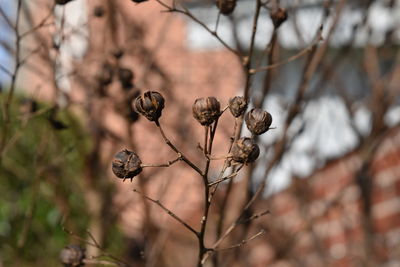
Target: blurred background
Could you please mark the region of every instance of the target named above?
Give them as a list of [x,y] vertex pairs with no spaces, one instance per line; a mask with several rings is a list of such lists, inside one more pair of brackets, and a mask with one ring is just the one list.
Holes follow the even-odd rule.
[[[196,238],[157,206],[133,192],[134,188],[161,202],[197,230],[203,213],[203,186],[201,178],[181,161],[167,168],[147,168],[131,182],[118,179],[111,173],[111,162],[116,152],[125,148],[135,151],[145,164],[162,164],[176,158],[152,124],[133,110],[131,103],[140,93],[149,90],[159,91],[166,99],[161,122],[169,138],[199,166],[204,166],[204,158],[197,146],[203,142],[204,129],[192,118],[192,104],[197,97],[216,96],[224,108],[235,95],[248,95],[250,109],[256,107],[266,109],[273,116],[272,129],[256,139],[262,152],[258,161],[243,168],[238,176],[220,185],[211,205],[206,241],[208,245],[214,244],[237,219],[268,210],[269,214],[237,225],[220,247],[227,247],[237,244],[264,229],[265,234],[232,249],[222,251],[210,258],[204,266],[400,266],[400,0],[232,0],[236,7],[229,15],[223,15],[214,0],[146,1],[116,0],[0,0],[0,262],[0,266],[60,266],[59,253],[68,244],[77,244],[85,248],[89,266],[99,266],[103,263],[125,266],[195,266],[198,251]],[[220,119],[215,141],[214,155],[226,155],[236,120],[227,111]],[[212,162],[209,179],[216,179],[222,166],[221,161]],[[253,197],[257,198],[248,210],[243,208]],[[242,125],[242,136],[251,135]]]

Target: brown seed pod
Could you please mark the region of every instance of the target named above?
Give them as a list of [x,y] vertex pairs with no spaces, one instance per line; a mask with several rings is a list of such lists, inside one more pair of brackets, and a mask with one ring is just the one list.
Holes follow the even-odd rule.
[[75,266],[80,266],[84,264],[83,261],[85,257],[85,251],[84,249],[77,245],[69,245],[67,246],[61,250],[59,257],[61,262],[62,263],[66,266],[77,267]]
[[251,139],[247,137],[243,137],[239,139],[233,144],[231,152],[233,160],[240,163],[250,163],[255,161],[258,157],[260,153],[260,151],[258,145]]
[[249,111],[245,116],[245,120],[247,127],[251,133],[256,135],[260,135],[264,133],[269,130],[269,128],[272,122],[272,116],[266,111],[257,108]]
[[93,15],[96,17],[100,17],[104,16],[105,12],[105,10],[103,6],[99,5],[100,6],[95,6],[94,10],[93,11]]
[[220,13],[224,15],[228,15],[232,13],[234,11],[236,4],[236,0],[217,0],[216,3],[217,6],[220,11]]
[[246,111],[248,103],[247,102],[245,98],[241,96],[235,96],[235,97],[230,99],[229,102],[229,107],[230,111],[235,118],[236,116],[236,118],[240,116]]
[[64,5],[72,1],[73,0],[55,0],[55,3],[59,5]]
[[133,106],[136,111],[147,118],[148,120],[153,121],[157,121],[162,114],[162,111],[164,107],[164,103],[165,101],[163,97],[160,93],[153,91],[147,91],[142,95],[137,97],[133,102]]
[[134,75],[132,71],[130,69],[121,67],[121,68],[118,69],[118,76],[122,86],[125,88],[131,88],[132,86],[132,81],[134,77]]
[[132,179],[133,177],[138,175],[142,170],[141,163],[142,163],[138,155],[133,152],[126,149],[124,149],[116,154],[112,163],[112,170],[115,175],[119,178],[123,179],[130,178]]
[[288,16],[286,9],[280,7],[274,11],[270,14],[272,22],[273,22],[274,28],[277,28],[281,26],[281,24],[287,20]]
[[111,65],[107,63],[104,63],[101,67],[96,76],[96,77],[98,81],[101,86],[105,86],[109,85],[112,81],[113,75],[113,69]]
[[122,57],[124,54],[124,50],[120,48],[116,48],[110,53],[117,59],[123,58]]
[[214,97],[208,97],[206,98],[202,98],[196,99],[192,107],[193,115],[196,120],[202,125],[209,125],[213,123],[220,115],[221,114],[219,101]]

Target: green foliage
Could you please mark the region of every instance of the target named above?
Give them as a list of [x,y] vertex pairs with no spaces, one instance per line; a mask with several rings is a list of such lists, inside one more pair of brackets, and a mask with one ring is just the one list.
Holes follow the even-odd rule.
[[[58,266],[57,262],[59,250],[71,242],[71,236],[65,233],[63,226],[77,233],[84,233],[89,219],[85,208],[82,190],[83,185],[82,181],[83,165],[87,154],[91,146],[88,136],[82,129],[79,121],[73,114],[61,110],[55,113],[51,107],[40,104],[36,112],[23,111],[21,98],[17,98],[11,106],[11,121],[9,125],[6,148],[1,158],[0,175],[0,259],[6,266]],[[50,123],[51,113],[54,119],[65,124],[68,128],[62,130],[54,128],[54,124]],[[0,133],[4,135],[4,118],[0,117]]]

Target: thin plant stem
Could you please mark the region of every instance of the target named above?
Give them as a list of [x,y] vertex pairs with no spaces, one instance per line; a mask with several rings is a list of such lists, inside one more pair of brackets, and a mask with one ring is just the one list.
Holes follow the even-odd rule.
[[217,251],[223,251],[237,248],[241,247],[247,243],[265,234],[266,232],[265,230],[261,230],[254,235],[247,239],[242,240],[239,244],[238,242],[238,244],[223,248],[220,248],[213,250],[214,252]]
[[175,6],[170,6],[166,4],[162,1],[160,0],[156,0],[160,5],[166,8],[168,12],[173,12],[180,13],[188,17],[197,23],[213,36],[226,48],[233,53],[238,56],[240,56],[239,52],[234,49],[227,44],[220,36],[217,32],[210,29],[206,24],[201,21],[190,12],[187,8],[183,7],[184,10],[176,8]]
[[209,187],[216,185],[222,182],[236,177],[241,169],[244,165],[241,165],[236,171],[229,175],[218,180],[217,180],[214,182],[208,184]]
[[[64,227],[62,227],[63,231],[65,232],[74,238],[90,246],[97,248],[102,254],[103,255],[96,256],[97,258],[102,257],[107,257],[113,260],[113,263],[117,266],[125,267],[129,267],[131,265],[126,262],[106,252],[99,244],[94,238],[94,236],[87,229],[87,232],[91,240],[92,238],[92,242],[88,241],[80,236],[69,230]],[[111,261],[106,261],[109,262]]]
[[[223,242],[238,225],[254,220],[270,213],[270,211],[268,210],[263,212],[255,214],[245,219],[242,219],[243,213],[232,223],[224,233],[214,244],[209,251],[213,251],[217,250],[218,246]],[[202,260],[203,264],[206,261],[210,254],[208,253],[207,253]]]
[[208,250],[205,245],[205,238],[206,228],[208,220],[209,210],[211,203],[209,198],[210,194],[210,190],[208,184],[208,174],[210,166],[211,161],[208,156],[212,151],[213,142],[215,134],[218,124],[218,118],[211,127],[206,127],[206,131],[205,135],[207,136],[210,130],[209,140],[205,142],[204,146],[207,153],[206,164],[202,178],[203,178],[204,188],[204,211],[203,216],[201,220],[201,227],[199,235],[199,251],[198,262],[197,266],[200,267],[203,265],[202,260],[205,254]]
[[113,262],[105,260],[89,259],[83,259],[82,262],[86,265],[96,265],[111,266],[120,266],[122,265],[116,262]]
[[159,130],[166,144],[180,156],[184,162],[188,165],[198,173],[202,176],[203,176],[203,172],[192,162],[185,156],[182,153],[175,145],[171,143],[171,142],[166,136],[158,120],[154,122],[155,123]]
[[182,160],[182,156],[179,156],[179,157],[175,159],[164,164],[141,164],[142,169],[143,168],[150,167],[168,167],[172,165],[177,162]]
[[252,73],[250,72],[253,54],[254,52],[255,39],[257,31],[258,17],[259,19],[260,12],[262,5],[261,0],[257,0],[256,3],[256,8],[253,20],[252,32],[251,36],[250,45],[250,50],[248,55],[244,63],[244,67],[246,74],[246,78],[244,90],[244,98],[248,101],[251,82]]
[[250,69],[249,72],[251,74],[256,74],[254,73],[265,71],[276,68],[291,62],[300,58],[306,55],[311,52],[314,48],[314,47],[318,45],[318,44],[321,40],[321,35],[319,35],[319,36],[316,41],[315,41],[309,46],[302,50],[296,54],[288,58],[278,62],[265,66],[259,67],[254,69]]
[[208,155],[207,148],[208,150],[208,138],[209,126],[206,126],[204,127],[205,131],[204,145],[203,150],[204,150],[203,152],[205,157],[209,156]]
[[134,192],[140,194],[141,196],[157,205],[161,208],[169,215],[184,226],[186,228],[197,236],[199,236],[199,233],[193,228],[188,224],[185,222],[173,212],[169,209],[164,206],[159,200],[153,199],[143,194],[139,191],[135,189],[133,189]]
[[16,87],[16,83],[19,72],[21,66],[20,61],[20,54],[21,46],[19,30],[20,21],[22,4],[22,0],[18,0],[17,6],[17,10],[15,26],[13,27],[14,31],[15,39],[15,67],[11,77],[11,82],[9,92],[6,100],[3,106],[3,115],[4,121],[3,126],[2,137],[0,143],[0,156],[3,151],[6,144],[9,129],[10,125],[10,107],[14,94]]

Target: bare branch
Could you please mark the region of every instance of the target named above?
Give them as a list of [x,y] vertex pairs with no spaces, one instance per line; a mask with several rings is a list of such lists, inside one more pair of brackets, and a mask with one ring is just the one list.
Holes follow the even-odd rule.
[[236,177],[241,169],[244,165],[242,163],[237,170],[231,174],[216,181],[208,184],[209,187],[216,185],[222,182]]
[[197,236],[200,234],[189,225],[180,218],[173,212],[167,208],[158,200],[153,199],[145,195],[139,191],[135,189],[133,189],[133,192],[135,192],[141,195],[141,196],[157,205],[161,208],[169,215],[180,223],[186,228]]
[[142,168],[151,167],[168,167],[179,161],[183,160],[181,155],[179,155],[179,157],[175,159],[164,164],[142,164],[141,166]]
[[264,235],[267,232],[263,229],[256,234],[247,239],[242,240],[241,242],[235,245],[230,246],[228,247],[215,249],[214,251],[223,251],[237,248],[241,247],[247,243],[255,239],[260,236]]
[[220,36],[217,32],[210,29],[206,24],[201,21],[190,12],[186,7],[182,6],[183,10],[177,8],[173,6],[169,6],[162,1],[160,0],[156,0],[159,4],[166,8],[168,12],[174,12],[183,14],[191,19],[197,23],[213,36],[226,48],[233,53],[238,56],[240,56],[239,52],[238,52],[227,44]]
[[165,143],[180,156],[185,163],[186,163],[193,169],[202,176],[203,176],[203,172],[192,162],[185,156],[183,154],[166,136],[158,120],[154,122],[155,123],[159,130],[163,138]]

